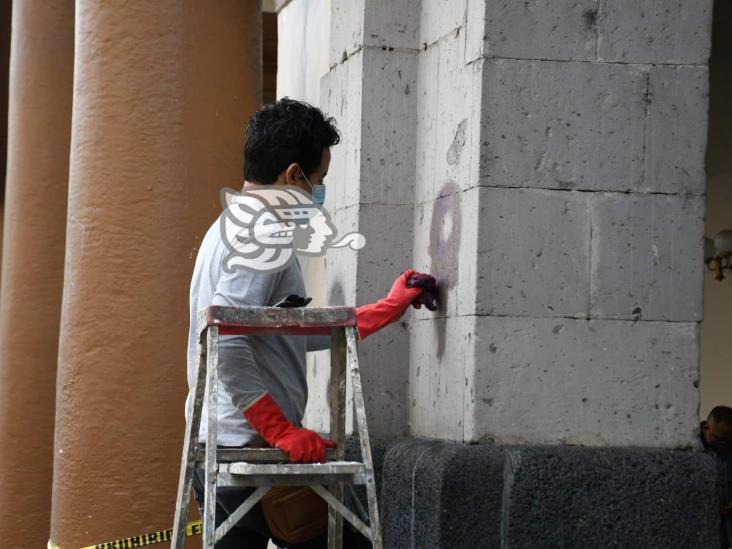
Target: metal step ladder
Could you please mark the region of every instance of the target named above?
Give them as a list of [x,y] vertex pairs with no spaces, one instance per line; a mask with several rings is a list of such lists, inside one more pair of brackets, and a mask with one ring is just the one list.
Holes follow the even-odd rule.
[[[205,470],[203,528],[203,549],[211,549],[264,495],[273,486],[309,486],[328,503],[328,549],[341,549],[343,542],[343,517],[370,540],[374,549],[382,549],[382,542],[371,451],[358,363],[354,309],[349,307],[301,308],[211,306],[201,311],[198,318],[198,355],[191,398],[188,405],[171,549],[183,549],[185,541],[185,530],[194,469],[197,464],[204,463]],[[331,372],[329,388],[330,412],[330,436],[337,444],[337,449],[329,449],[326,464],[293,464],[281,450],[268,448],[217,449],[217,387],[218,343],[220,335],[285,335],[331,335]],[[237,485],[257,487],[248,499],[216,529],[215,522],[217,475],[225,472],[231,474]],[[351,374],[355,415],[363,462],[345,461],[346,370]],[[343,504],[343,484],[360,484],[366,487],[370,525],[366,524]],[[197,442],[205,395],[207,408],[208,428],[205,448],[199,448]]]

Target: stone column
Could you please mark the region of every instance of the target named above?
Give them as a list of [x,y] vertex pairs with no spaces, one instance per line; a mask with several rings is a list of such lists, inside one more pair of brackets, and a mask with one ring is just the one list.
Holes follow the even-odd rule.
[[[333,182],[325,203],[340,233],[357,230],[365,236],[367,245],[357,253],[347,249],[331,249],[325,259],[329,289],[328,304],[366,304],[381,298],[401,272],[412,266],[412,232],[414,177],[414,125],[416,118],[415,88],[416,84],[418,7],[414,1],[396,3],[332,0],[330,70],[323,78],[320,97],[323,109],[336,118],[344,139],[334,150],[328,180]],[[404,320],[372,336],[359,347],[370,430],[378,434],[403,434],[408,431],[407,390],[409,355],[409,334]]]
[[396,546],[528,546],[715,547],[719,519],[713,458],[698,449],[698,324],[702,317],[703,231],[707,110],[707,69],[712,1],[580,0],[510,2],[422,0],[420,18],[414,240],[415,268],[434,271],[443,286],[439,315],[420,310],[411,326],[410,425],[413,435],[455,441],[404,444],[389,449],[384,464],[385,539]]
[[0,440],[5,441],[0,457],[0,513],[5,519],[0,545],[11,548],[44,546],[48,539],[53,461],[54,411],[58,335],[62,293],[73,70],[74,4],[72,0],[53,2],[32,0],[13,3],[12,36],[9,86],[8,146],[0,311]]
[[417,162],[418,200],[425,203],[416,216],[415,253],[419,267],[431,267],[446,280],[442,319],[421,313],[413,334],[412,389],[414,434],[457,440],[628,446],[679,447],[696,443],[698,427],[698,323],[702,317],[704,155],[707,119],[707,59],[709,52],[711,2],[675,2],[673,8],[659,0],[611,2],[536,2],[497,7],[490,2],[466,2],[465,11],[447,12],[437,0],[422,4],[419,100]]
[[183,434],[189,282],[199,241],[220,210],[218,189],[240,184],[244,127],[261,97],[261,6],[258,0],[229,0],[206,3],[189,0],[78,1],[66,264],[60,341],[51,540],[66,549],[171,526]]

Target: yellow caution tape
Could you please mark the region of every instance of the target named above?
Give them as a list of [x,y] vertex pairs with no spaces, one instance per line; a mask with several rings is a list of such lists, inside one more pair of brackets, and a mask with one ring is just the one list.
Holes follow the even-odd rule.
[[[173,537],[173,528],[169,529],[116,540],[88,546],[80,549],[130,549],[171,541]],[[186,535],[188,537],[202,533],[202,523],[200,519],[187,524],[186,529]],[[49,539],[47,549],[61,549]]]

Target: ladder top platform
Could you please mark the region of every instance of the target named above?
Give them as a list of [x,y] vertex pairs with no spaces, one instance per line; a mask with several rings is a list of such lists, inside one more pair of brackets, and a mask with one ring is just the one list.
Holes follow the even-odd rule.
[[245,335],[249,334],[262,335],[329,335],[334,327],[355,327],[356,323],[355,307],[321,307],[317,308],[297,307],[290,308],[274,307],[242,307],[210,306],[198,312],[198,330],[199,336],[207,327],[218,326],[220,335]]

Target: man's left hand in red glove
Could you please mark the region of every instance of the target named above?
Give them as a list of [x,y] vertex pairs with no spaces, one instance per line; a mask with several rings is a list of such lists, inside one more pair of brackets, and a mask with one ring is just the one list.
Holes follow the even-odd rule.
[[424,290],[420,287],[409,287],[408,282],[409,277],[419,273],[412,268],[398,276],[387,296],[374,303],[356,308],[356,325],[358,336],[362,340],[387,325],[399,319],[413,302],[418,299]]

